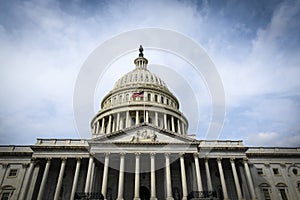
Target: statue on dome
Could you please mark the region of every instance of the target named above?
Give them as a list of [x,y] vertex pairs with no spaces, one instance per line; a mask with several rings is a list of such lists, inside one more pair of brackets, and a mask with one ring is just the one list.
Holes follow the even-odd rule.
[[140,45],[139,52],[140,52],[139,57],[143,57],[143,49],[142,45]]

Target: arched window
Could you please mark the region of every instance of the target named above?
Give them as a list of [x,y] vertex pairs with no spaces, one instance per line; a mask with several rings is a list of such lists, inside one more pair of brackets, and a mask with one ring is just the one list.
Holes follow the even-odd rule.
[[13,186],[7,185],[5,187],[4,185],[1,189],[0,198],[2,200],[7,200],[11,199],[12,196],[15,189]]
[[282,199],[283,200],[288,200],[288,197],[286,188],[287,188],[286,184],[282,183],[279,183],[275,186],[277,187],[279,192]]
[[270,185],[266,183],[263,183],[258,186],[262,189],[261,190],[262,194],[265,200],[271,200],[270,191]]

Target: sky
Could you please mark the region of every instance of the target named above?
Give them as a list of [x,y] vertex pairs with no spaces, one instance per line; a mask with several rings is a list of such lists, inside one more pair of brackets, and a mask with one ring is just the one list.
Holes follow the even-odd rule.
[[[90,0],[62,1],[15,0],[0,2],[0,144],[16,144],[21,145],[34,144],[37,138],[79,138],[88,136],[78,133],[74,117],[73,102],[74,89],[79,72],[89,55],[101,44],[111,38],[127,31],[152,27],[166,29],[178,32],[197,42],[206,52],[213,62],[222,80],[226,99],[226,114],[222,131],[217,139],[228,140],[243,140],[246,146],[278,146],[289,147],[300,146],[300,1],[258,0],[196,1],[178,1],[174,0],[152,1],[102,1]],[[193,108],[195,101],[190,103],[182,84],[158,69],[149,65],[149,69],[154,72],[164,80],[170,89],[179,98],[181,109],[190,121],[189,133],[196,134],[198,139],[204,139],[210,123],[212,106],[209,93],[203,81],[193,73],[190,66],[179,58],[164,52],[147,50],[145,46],[145,55],[150,62],[173,68],[190,86],[196,99],[197,109]],[[95,114],[99,109],[100,102],[106,93],[112,89],[115,81],[125,73],[133,69],[133,60],[138,54],[133,52],[121,58],[108,67],[95,92]],[[86,120],[88,126],[92,116]]]

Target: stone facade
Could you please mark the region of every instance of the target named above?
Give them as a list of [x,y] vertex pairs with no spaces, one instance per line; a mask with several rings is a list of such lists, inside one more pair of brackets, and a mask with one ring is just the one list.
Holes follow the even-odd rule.
[[96,114],[91,123],[92,139],[37,139],[36,144],[29,146],[0,146],[0,199],[36,199],[40,200],[65,199],[99,199],[103,198],[109,200],[148,200],[165,199],[169,200],[190,199],[228,199],[232,200],[253,199],[295,200],[300,199],[300,148],[267,148],[245,147],[242,141],[218,140],[199,140],[188,134],[188,122],[185,116],[179,111],[179,101],[168,89],[165,83],[157,76],[147,69],[148,60],[144,58],[142,47],[140,53],[134,61],[136,68],[119,79],[112,90],[102,99],[100,111]]

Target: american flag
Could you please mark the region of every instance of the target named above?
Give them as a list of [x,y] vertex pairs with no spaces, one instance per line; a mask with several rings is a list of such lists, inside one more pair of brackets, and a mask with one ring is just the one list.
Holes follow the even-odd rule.
[[135,92],[132,94],[132,98],[140,97],[144,97],[144,91],[140,91],[142,92]]

